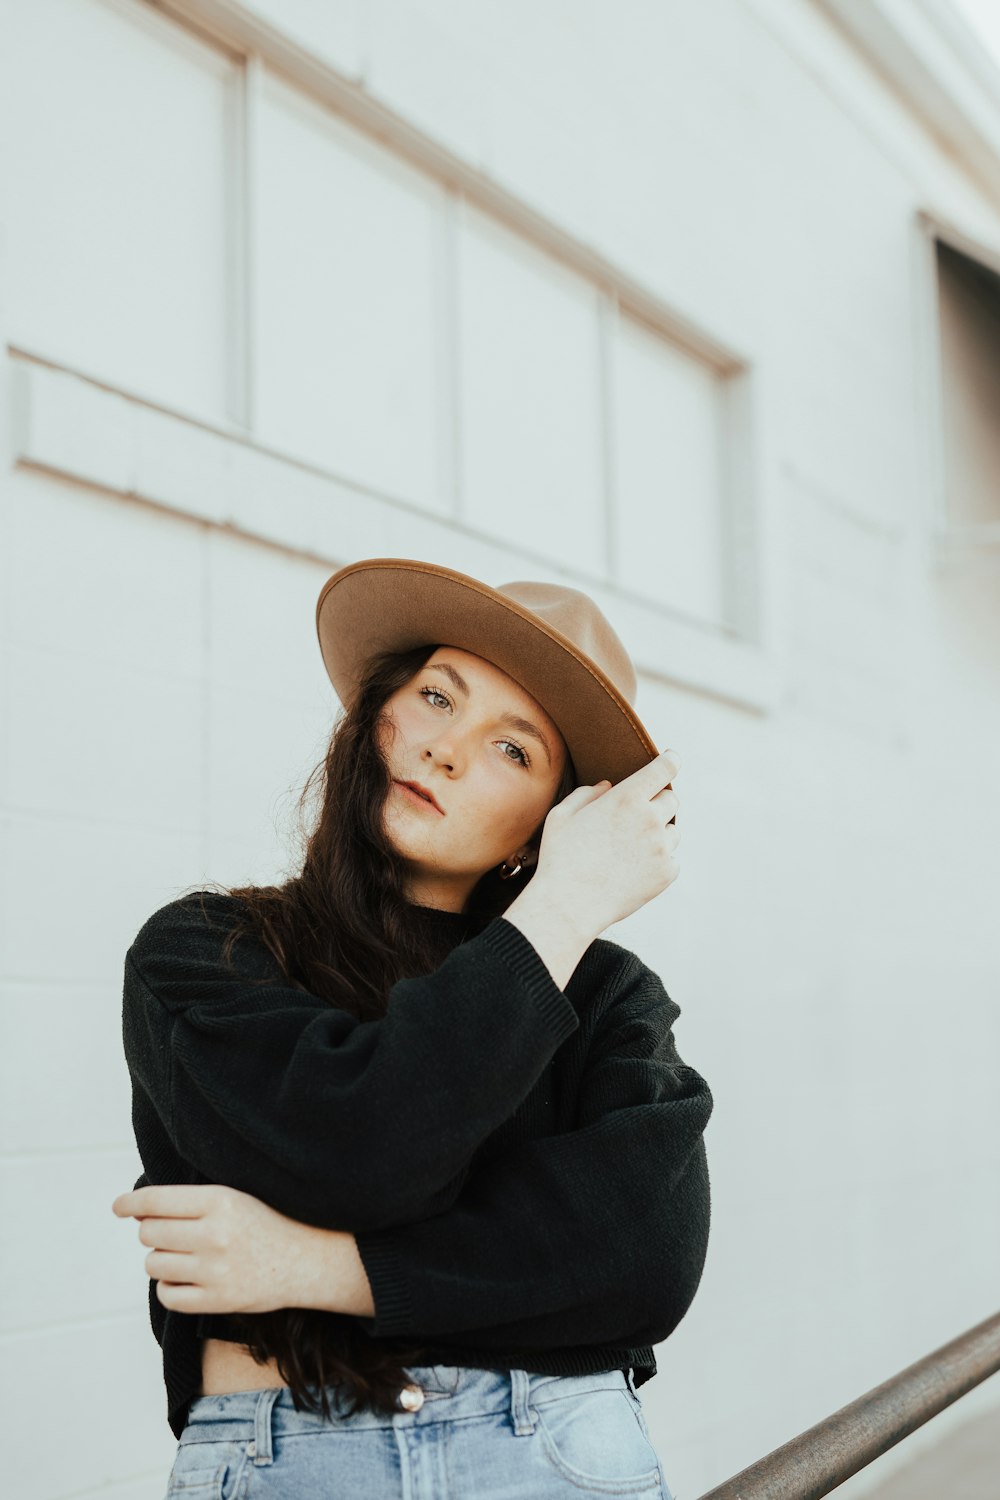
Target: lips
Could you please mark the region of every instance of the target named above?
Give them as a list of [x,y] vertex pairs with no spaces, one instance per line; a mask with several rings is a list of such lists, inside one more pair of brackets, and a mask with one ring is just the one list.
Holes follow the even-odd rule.
[[419,795],[438,811],[443,816],[443,812],[436,800],[427,788],[416,782],[408,781],[401,781],[398,784],[407,788]]

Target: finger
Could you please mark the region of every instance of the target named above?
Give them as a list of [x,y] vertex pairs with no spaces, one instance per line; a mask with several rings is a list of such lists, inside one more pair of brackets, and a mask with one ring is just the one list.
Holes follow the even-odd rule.
[[600,792],[612,783],[606,778],[596,784],[580,783],[571,790],[558,806],[562,806],[573,801],[584,801],[586,797]]
[[680,767],[680,759],[676,751],[668,748],[663,750],[647,763],[629,776],[626,780],[646,791],[650,797],[663,788],[668,786]]
[[[681,760],[677,751],[672,748],[665,748],[648,764],[651,766],[658,762],[672,775],[677,774],[681,767]],[[643,769],[649,770],[649,766]]]
[[141,1243],[158,1249],[191,1252],[202,1248],[206,1236],[200,1220],[188,1218],[166,1218],[145,1217],[139,1222],[138,1237]]
[[119,1216],[144,1217],[154,1215],[169,1217],[200,1217],[206,1212],[216,1185],[165,1184],[161,1185],[149,1185],[120,1195],[112,1202],[112,1210]]
[[207,1298],[204,1288],[193,1285],[176,1284],[158,1279],[155,1284],[157,1299],[166,1307],[176,1311],[196,1313],[205,1309]]
[[656,793],[650,800],[659,804],[665,816],[668,809],[672,809],[670,816],[665,818],[665,826],[669,827],[674,826],[679,799],[672,787],[665,787]]
[[177,1283],[197,1283],[197,1259],[194,1255],[154,1249],[145,1258],[145,1267],[147,1275],[157,1280],[161,1279]]

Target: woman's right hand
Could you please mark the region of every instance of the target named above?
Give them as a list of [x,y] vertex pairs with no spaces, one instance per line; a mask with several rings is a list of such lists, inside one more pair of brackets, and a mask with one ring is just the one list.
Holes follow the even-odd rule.
[[677,752],[667,749],[614,786],[608,781],[578,786],[550,810],[544,822],[532,888],[540,881],[554,902],[595,934],[628,916],[666,889],[676,878],[680,869],[674,856],[680,834],[673,819],[679,800],[669,784],[681,765]]

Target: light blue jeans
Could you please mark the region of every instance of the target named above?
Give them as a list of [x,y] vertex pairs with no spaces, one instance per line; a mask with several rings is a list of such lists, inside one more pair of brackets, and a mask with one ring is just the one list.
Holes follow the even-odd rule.
[[630,1369],[577,1376],[549,1376],[516,1369],[508,1373],[467,1367],[428,1365],[406,1367],[416,1390],[396,1414],[368,1411],[345,1415],[346,1400],[333,1388],[330,1393],[333,1418],[295,1409],[287,1386],[194,1398],[179,1443],[164,1500],[344,1500],[547,1500],[584,1495],[639,1497],[643,1500],[674,1500],[650,1437]]

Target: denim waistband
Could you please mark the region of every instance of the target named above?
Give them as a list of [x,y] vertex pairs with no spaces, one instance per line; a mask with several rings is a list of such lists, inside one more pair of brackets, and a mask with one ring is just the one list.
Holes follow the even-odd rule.
[[395,1413],[367,1410],[348,1415],[349,1399],[338,1387],[327,1388],[331,1415],[295,1409],[288,1386],[194,1397],[180,1444],[223,1441],[247,1442],[255,1466],[272,1462],[273,1434],[300,1433],[332,1425],[349,1425],[352,1430],[382,1427],[415,1426],[492,1412],[509,1411],[515,1434],[534,1432],[532,1406],[599,1389],[627,1390],[637,1400],[633,1372],[618,1369],[582,1375],[543,1375],[519,1369],[501,1371],[461,1366],[427,1365],[406,1367],[418,1406],[409,1410],[403,1403]]

